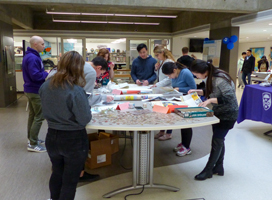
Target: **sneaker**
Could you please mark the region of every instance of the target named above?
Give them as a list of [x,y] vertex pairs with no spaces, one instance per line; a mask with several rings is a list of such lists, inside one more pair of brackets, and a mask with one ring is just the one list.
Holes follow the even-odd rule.
[[165,132],[161,132],[161,131],[155,135],[154,139],[158,139],[159,138],[165,134]]
[[89,182],[94,181],[99,179],[101,177],[97,174],[90,174],[86,172],[84,172],[83,176],[79,178],[79,182]]
[[[45,141],[40,139],[38,139],[37,143],[38,141],[38,144],[45,144]],[[28,144],[29,146],[30,142],[28,139]]]
[[47,151],[45,147],[38,145],[31,145],[29,144],[27,148],[28,151],[37,152],[46,152]]
[[172,138],[172,134],[166,134],[158,138],[158,140],[163,141],[168,140]]
[[40,139],[38,139],[38,143],[41,144],[45,144],[45,141]]
[[191,149],[189,148],[187,149],[186,147],[182,146],[182,147],[176,154],[176,155],[181,157],[187,155],[191,154]]
[[179,143],[173,150],[174,152],[178,152],[183,146],[182,143]]

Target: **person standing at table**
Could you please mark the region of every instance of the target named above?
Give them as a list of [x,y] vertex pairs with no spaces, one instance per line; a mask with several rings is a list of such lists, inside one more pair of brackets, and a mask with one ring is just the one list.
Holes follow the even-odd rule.
[[96,79],[97,83],[98,81],[102,81],[102,85],[108,85],[106,84],[110,81],[109,80],[114,78],[114,63],[110,61],[110,53],[108,49],[104,48],[101,48],[103,49],[100,49],[97,55],[98,56],[103,57],[106,61],[108,65],[108,70],[104,73],[103,73]]
[[244,61],[244,60],[246,56],[246,52],[242,52],[242,56],[238,61],[238,66],[237,64],[238,72],[238,89],[239,87],[244,88],[244,84],[242,78],[242,74],[241,70],[242,72],[242,68]]
[[155,72],[157,76],[157,83],[153,85],[155,86],[153,87],[160,87],[162,84],[164,87],[171,86],[171,79],[166,75],[162,73],[162,68],[165,63],[170,62],[174,63],[175,61],[175,59],[170,51],[163,46],[161,45],[159,45],[155,47],[153,51],[158,60],[158,61],[155,66]]
[[92,117],[86,93],[83,88],[85,86],[86,82],[84,74],[84,67],[85,61],[79,53],[75,51],[69,51],[63,55],[58,65],[58,69],[55,75],[44,83],[39,90],[43,110],[43,114],[48,123],[48,132],[46,138],[46,146],[52,165],[52,172],[49,184],[51,199],[56,200],[73,200],[76,192],[76,188],[82,168],[83,167],[88,154],[89,147],[87,133],[85,127],[90,121]]
[[131,76],[134,81],[137,85],[142,85],[146,86],[150,84],[153,84],[157,77],[155,71],[154,73],[155,68],[155,64],[157,63],[156,59],[155,59],[150,55],[148,55],[147,46],[144,44],[140,44],[137,46],[137,50],[139,54],[139,56],[133,61],[131,71]]
[[40,144],[44,144],[44,141],[38,138],[39,133],[42,123],[43,119],[42,112],[41,101],[40,97],[38,93],[40,86],[44,83],[47,76],[48,76],[48,72],[44,70],[44,67],[39,53],[43,51],[45,46],[44,45],[44,41],[41,37],[37,36],[33,36],[30,40],[31,49],[29,46],[27,49],[26,54],[23,59],[22,65],[22,69],[24,82],[24,92],[28,99],[29,105],[29,113],[27,130],[29,143],[27,147],[27,151],[38,152],[46,152],[46,148]]
[[[174,57],[173,56],[170,51],[163,46],[161,45],[159,45],[155,47],[153,51],[158,60],[158,61],[155,66],[155,72],[157,75],[157,83],[152,86],[153,87],[163,87],[161,86],[167,87],[172,85],[171,79],[166,75],[162,72],[162,68],[165,63],[170,62],[174,63],[175,61]],[[169,136],[170,137],[165,137],[165,132],[166,131],[162,130],[160,132],[155,135],[155,139],[162,141],[166,140],[171,139],[172,135],[172,130],[167,130],[167,136]]]
[[194,61],[194,58],[189,56],[189,54],[188,56],[189,51],[188,47],[183,47],[182,49],[182,53],[183,55],[176,61],[184,65],[189,68],[190,68],[191,63]]
[[[84,67],[84,75],[86,82],[85,86],[83,88],[85,91],[91,94],[88,99],[89,103],[90,106],[94,106],[102,101],[110,102],[114,100],[113,96],[109,95],[101,95],[103,94],[94,95],[93,92],[95,84],[96,78],[100,76],[103,72],[104,74],[108,68],[108,67],[107,63],[105,59],[99,56],[94,58],[91,62],[85,62]],[[79,181],[82,182],[98,180],[99,176],[98,174],[90,174],[84,171],[84,167],[82,167],[82,172],[81,172]],[[54,68],[48,75],[48,79],[52,77],[56,74],[58,69]]]
[[[189,69],[185,66],[178,63],[166,62],[168,63],[165,63],[162,69],[162,72],[168,76],[171,79],[172,83],[172,87],[178,91],[183,93],[187,93],[190,89],[196,89],[196,86],[193,75]],[[181,138],[182,142],[180,143],[173,149],[177,156],[183,156],[191,154],[190,143],[191,143],[192,135],[192,128],[188,128],[186,129],[181,129]],[[170,138],[171,140],[172,136],[172,131],[171,133],[167,133],[162,136],[161,140],[166,140]]]
[[208,99],[198,105],[204,108],[211,103],[213,107],[214,115],[219,118],[220,122],[212,125],[213,134],[212,138],[210,155],[207,163],[205,167],[201,173],[195,176],[195,180],[204,180],[208,178],[212,178],[213,174],[216,174],[222,176],[224,175],[223,163],[225,151],[225,147],[224,143],[226,135],[228,134],[229,130],[233,128],[238,116],[238,105],[235,92],[235,86],[233,81],[228,73],[215,67],[211,64],[201,60],[195,60],[192,64],[190,69],[195,76],[200,79],[203,79],[207,78],[205,90],[189,90],[189,92],[187,93],[196,92],[200,95],[204,95]]
[[[255,58],[252,54],[252,52],[249,48],[246,53],[246,55],[242,68],[241,72],[242,74],[242,79],[244,83],[244,85],[248,85],[251,84],[251,75],[254,71],[255,67]],[[246,81],[246,76],[248,80],[248,82],[246,82]]]

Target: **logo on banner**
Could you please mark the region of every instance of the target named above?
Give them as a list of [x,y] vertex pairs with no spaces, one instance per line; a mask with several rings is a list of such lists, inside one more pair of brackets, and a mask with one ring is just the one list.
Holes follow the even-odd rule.
[[267,92],[263,92],[265,93],[262,93],[263,99],[263,107],[265,110],[266,112],[269,108],[270,110],[271,104],[271,94]]

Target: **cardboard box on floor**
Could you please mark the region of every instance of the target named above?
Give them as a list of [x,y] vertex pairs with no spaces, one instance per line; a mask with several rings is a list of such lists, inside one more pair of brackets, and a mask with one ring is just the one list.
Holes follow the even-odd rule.
[[105,134],[101,134],[93,133],[92,134],[88,134],[88,138],[90,143],[90,150],[88,154],[88,157],[86,161],[86,164],[88,168],[93,169],[109,165],[111,164],[111,154],[117,152],[119,149],[119,145],[118,136],[117,136],[110,134],[109,137]]
[[111,154],[113,154],[119,151],[119,139],[118,135],[116,135],[109,133],[104,132],[100,132],[99,134],[99,138],[103,139],[104,138],[110,138]]

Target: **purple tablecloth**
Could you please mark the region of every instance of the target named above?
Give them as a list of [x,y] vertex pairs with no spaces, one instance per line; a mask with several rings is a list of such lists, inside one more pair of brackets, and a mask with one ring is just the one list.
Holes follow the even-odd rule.
[[244,90],[241,101],[239,109],[239,113],[237,121],[239,123],[245,120],[245,119],[249,119],[255,121],[259,121],[272,124],[272,112],[271,103],[272,91],[272,87],[264,87],[257,85],[247,85]]

